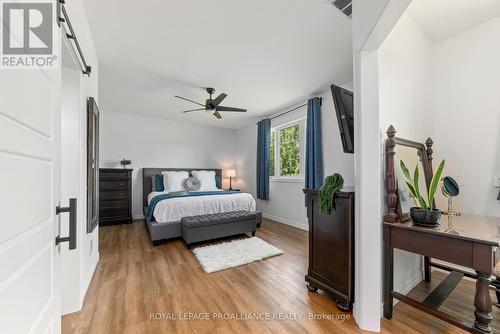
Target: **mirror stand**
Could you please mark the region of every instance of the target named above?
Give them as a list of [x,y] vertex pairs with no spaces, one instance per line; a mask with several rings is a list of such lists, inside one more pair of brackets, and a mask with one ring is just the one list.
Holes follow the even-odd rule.
[[453,211],[453,205],[452,203],[453,201],[451,197],[449,197],[447,198],[448,202],[448,206],[447,211],[442,211],[440,212],[444,215],[455,216],[460,216],[461,214],[461,213]]
[[449,176],[446,176],[442,178],[441,183],[441,190],[443,194],[448,200],[448,210],[446,211],[441,211],[442,214],[450,216],[460,216],[460,213],[456,212],[453,211],[453,197],[454,197],[458,196],[460,192],[460,188],[458,183],[453,178]]

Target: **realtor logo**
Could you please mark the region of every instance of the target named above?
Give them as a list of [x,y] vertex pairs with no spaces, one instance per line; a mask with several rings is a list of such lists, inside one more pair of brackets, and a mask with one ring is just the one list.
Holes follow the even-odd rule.
[[3,25],[0,24],[2,40],[1,50],[2,50],[1,68],[54,68],[57,58],[54,54],[54,34],[55,30],[54,9],[54,5],[52,1],[48,0],[43,1],[31,0],[28,2],[9,0],[0,0],[1,4],[1,18]]

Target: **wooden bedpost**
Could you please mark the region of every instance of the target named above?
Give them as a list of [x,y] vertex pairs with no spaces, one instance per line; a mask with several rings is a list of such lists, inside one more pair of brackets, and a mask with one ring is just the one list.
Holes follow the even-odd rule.
[[394,149],[396,145],[395,139],[396,131],[394,127],[391,124],[387,130],[386,151],[386,201],[388,209],[387,215],[385,217],[385,221],[394,223],[398,221],[396,212],[397,198],[396,192],[397,190],[397,182],[396,178],[395,169],[394,157],[395,153]]
[[428,165],[430,169],[430,174],[428,175],[433,175],[433,169],[432,164],[433,156],[433,151],[432,147],[433,145],[433,141],[429,136],[426,141],[425,143],[427,156],[428,164]]
[[[430,176],[427,181],[427,186],[429,189],[430,185],[429,183],[432,178],[433,174],[433,168],[432,164],[433,156],[433,151],[432,147],[433,145],[433,141],[430,137],[425,141],[427,160],[427,166],[428,170],[427,172]],[[426,282],[431,282],[431,258],[430,258],[426,256],[424,258],[424,278]],[[435,200],[433,200],[433,204],[435,208]]]

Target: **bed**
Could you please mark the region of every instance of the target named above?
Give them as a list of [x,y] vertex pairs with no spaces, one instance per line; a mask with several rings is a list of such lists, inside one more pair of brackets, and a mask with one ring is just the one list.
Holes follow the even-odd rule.
[[[229,192],[221,190],[211,192],[210,194],[191,192],[190,196],[186,196],[170,198],[163,192],[152,192],[152,187],[151,176],[159,175],[164,171],[184,171],[189,172],[202,170],[215,172],[217,188],[221,189],[222,169],[178,168],[143,168],[143,201],[144,211],[148,228],[152,242],[156,245],[167,239],[177,238],[181,236],[181,224],[180,220],[184,217],[206,214],[217,213],[242,210],[251,212],[255,212],[255,200],[251,194],[240,192]],[[149,208],[151,202],[153,207]]]

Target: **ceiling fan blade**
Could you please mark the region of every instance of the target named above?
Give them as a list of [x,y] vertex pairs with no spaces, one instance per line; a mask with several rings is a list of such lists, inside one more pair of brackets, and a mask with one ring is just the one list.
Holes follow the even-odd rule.
[[192,112],[205,110],[205,108],[198,108],[200,109],[195,109],[182,111],[182,113],[187,113]]
[[217,107],[227,96],[227,94],[223,93],[222,92],[219,96],[212,101],[214,106]]
[[194,101],[180,96],[175,95],[174,97],[187,101],[194,103],[201,106],[205,107],[205,105]]
[[216,106],[216,111],[231,112],[247,112],[247,110],[245,109],[230,107],[222,106],[218,106],[217,108]]
[[218,111],[216,111],[212,114],[218,119],[222,119],[222,117]]

